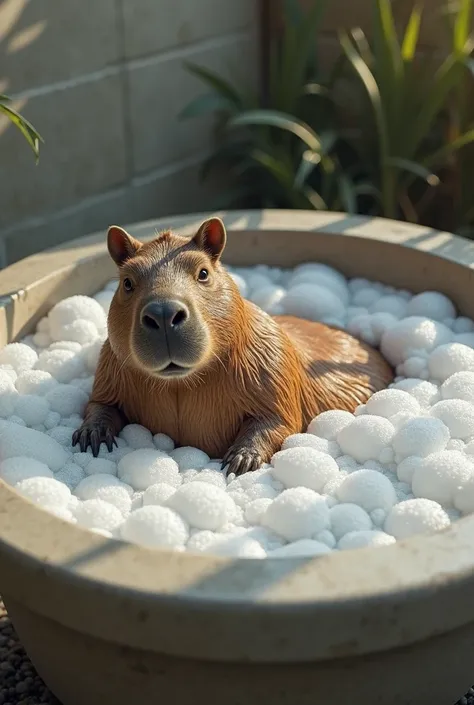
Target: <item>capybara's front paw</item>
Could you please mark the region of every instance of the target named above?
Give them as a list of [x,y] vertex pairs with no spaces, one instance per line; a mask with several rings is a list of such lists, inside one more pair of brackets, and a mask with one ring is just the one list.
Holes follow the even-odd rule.
[[89,422],[85,421],[82,426],[73,433],[72,442],[73,447],[79,444],[81,452],[86,452],[90,445],[94,457],[98,457],[101,443],[105,443],[109,452],[112,452],[114,445],[117,446],[114,430],[111,426],[105,423]]
[[229,475],[233,473],[237,476],[254,471],[259,468],[263,461],[262,457],[258,451],[247,447],[231,447],[225,455],[223,461],[223,468],[226,469],[226,475]]

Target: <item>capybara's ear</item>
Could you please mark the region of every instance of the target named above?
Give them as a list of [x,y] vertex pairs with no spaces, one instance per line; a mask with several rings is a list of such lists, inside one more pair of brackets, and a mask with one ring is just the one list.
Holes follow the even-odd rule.
[[108,228],[107,243],[109,252],[112,258],[119,267],[126,261],[134,256],[142,246],[142,243],[134,238],[121,227],[113,225]]
[[193,239],[196,245],[201,249],[205,251],[215,260],[219,259],[225,247],[227,236],[224,224],[220,218],[213,217],[203,222]]

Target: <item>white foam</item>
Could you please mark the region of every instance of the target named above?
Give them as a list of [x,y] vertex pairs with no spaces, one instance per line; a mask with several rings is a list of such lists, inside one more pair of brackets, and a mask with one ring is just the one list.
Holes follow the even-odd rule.
[[229,494],[214,485],[204,482],[195,481],[182,485],[168,501],[168,505],[175,509],[193,528],[216,530],[220,529],[226,523],[232,520],[235,514],[235,507],[234,502]]
[[436,418],[440,419],[447,427],[452,437],[460,439],[466,439],[474,436],[474,405],[462,399],[446,399],[436,403],[431,410],[431,415]]
[[86,500],[78,505],[74,513],[77,523],[84,528],[105,530],[112,532],[120,527],[123,522],[123,514],[119,509],[108,501],[98,498]]
[[[266,557],[267,553],[263,547],[257,540],[245,533],[225,534],[220,535],[214,532],[212,541],[208,541],[206,548],[201,548],[201,552],[206,553],[210,553],[223,556],[231,556],[245,558],[261,559]],[[189,549],[193,551],[191,543],[190,547],[188,543]]]
[[368,512],[377,509],[389,510],[396,502],[396,493],[392,483],[384,474],[372,469],[363,468],[353,472],[345,478],[337,490],[336,495],[341,502],[357,504]]
[[400,459],[416,455],[421,456],[425,456],[445,449],[450,439],[450,433],[448,428],[442,421],[437,418],[421,417],[416,417],[410,419],[402,425],[393,438],[393,449]]
[[129,486],[121,484],[113,484],[111,485],[103,486],[96,489],[94,493],[94,498],[99,499],[112,505],[118,509],[125,517],[130,513],[132,505],[132,498],[131,489]]
[[284,313],[288,315],[298,316],[309,320],[318,321],[325,321],[329,319],[344,320],[345,308],[340,298],[330,290],[319,285],[308,283],[302,283],[290,288],[285,296],[280,302]]
[[136,450],[126,455],[118,462],[118,475],[120,479],[129,484],[137,490],[145,490],[151,485],[161,482],[165,482],[177,487],[181,484],[181,478],[179,474],[177,463],[163,452],[146,448]]
[[355,531],[363,531],[372,529],[372,521],[370,516],[363,508],[356,504],[342,503],[332,507],[329,511],[330,524],[332,533],[337,541],[348,533]]
[[16,424],[0,421],[0,454],[3,459],[16,457],[20,454],[24,456],[38,460],[44,463],[53,471],[60,470],[68,461],[71,455],[59,445],[56,441],[45,434],[32,429],[23,427]]
[[[117,475],[117,467],[115,463],[105,458],[98,458],[91,457],[89,462],[85,466],[85,473],[88,475],[100,474],[104,474]],[[70,431],[69,436],[70,438]]]
[[176,492],[176,488],[168,483],[162,482],[149,486],[144,492],[142,502],[144,506],[151,505],[166,505],[168,501]]
[[124,440],[129,447],[136,449],[150,448],[155,449],[154,439],[150,431],[142,426],[137,424],[130,424],[125,427],[120,434],[120,438]]
[[14,382],[8,372],[2,370],[0,373],[0,417],[7,418],[14,414],[15,405],[18,395]]
[[329,527],[329,510],[323,497],[312,490],[305,487],[294,487],[283,491],[269,506],[262,518],[262,524],[290,542],[300,539],[310,537]]
[[49,332],[53,340],[61,341],[64,340],[76,340],[67,336],[67,327],[78,320],[85,320],[95,325],[97,330],[105,329],[106,325],[106,316],[104,311],[100,304],[90,297],[77,295],[70,297],[56,304],[50,312],[48,316],[49,328]]
[[69,488],[64,484],[56,479],[43,476],[39,477],[30,477],[22,480],[15,485],[16,490],[29,499],[44,508],[66,508],[71,494]]
[[446,380],[452,375],[458,372],[464,371],[474,371],[474,350],[467,346],[456,342],[438,346],[428,357],[428,368],[431,377],[442,382]]
[[58,384],[46,393],[46,399],[49,403],[52,411],[59,413],[61,417],[66,417],[75,414],[82,415],[88,400],[87,394],[80,389],[71,385],[63,384]]
[[55,478],[60,481],[64,483],[71,491],[74,491],[78,484],[85,478],[85,474],[83,468],[76,464],[71,462],[55,474]]
[[167,507],[149,505],[138,509],[131,513],[125,521],[121,528],[121,535],[123,539],[149,547],[183,547],[189,536],[189,527],[179,514]]
[[413,474],[412,483],[412,491],[415,496],[434,500],[445,506],[452,507],[455,495],[474,475],[474,464],[470,458],[462,452],[454,450],[447,450],[434,453],[421,459]]
[[452,302],[445,296],[439,292],[431,291],[427,291],[413,297],[407,305],[406,312],[408,316],[425,316],[437,321],[443,321],[449,318],[454,318],[456,314],[455,308]]
[[406,413],[415,415],[420,412],[420,405],[414,397],[403,390],[393,389],[387,389],[375,393],[366,403],[364,413],[371,415],[380,416],[389,419],[397,413]]
[[282,444],[282,451],[292,448],[299,448],[308,447],[321,452],[324,454],[328,454],[333,457],[336,457],[340,455],[340,449],[338,445],[335,441],[331,441],[309,433],[298,433],[287,437]]
[[210,460],[209,456],[199,449],[191,447],[180,447],[170,452],[170,455],[178,465],[181,472],[191,469],[199,469],[207,466]]
[[106,335],[106,315],[118,282],[111,282],[93,297],[75,296],[58,303],[24,342],[7,345],[0,355],[0,477],[58,516],[107,538],[118,537],[144,545],[249,558],[322,555],[333,550],[386,545],[410,536],[446,528],[459,517],[474,512],[474,322],[458,315],[452,302],[439,292],[411,293],[362,279],[349,280],[326,264],[309,262],[289,271],[263,266],[233,269],[232,276],[244,294],[271,314],[285,313],[342,326],[372,345],[378,345],[396,369],[396,382],[358,407],[354,415],[338,409],[322,413],[308,424],[307,431],[290,435],[269,464],[248,475],[226,478],[220,463],[195,447],[176,448],[173,439],[162,433],[154,434],[136,423],[124,427],[111,454],[102,444],[98,459],[71,446],[71,435],[80,424],[92,387],[101,347]]
[[39,477],[53,477],[53,474],[46,464],[32,458],[19,456],[21,457],[11,457],[0,462],[0,479],[10,485],[15,485],[25,479]]
[[388,420],[379,416],[367,415],[362,415],[353,419],[352,423],[345,426],[339,433],[337,437],[342,453],[352,456],[357,462],[362,463],[368,460],[375,460],[379,458],[380,454],[390,443],[395,433],[395,429],[392,423]]
[[41,353],[34,368],[41,371],[49,372],[58,382],[66,384],[78,377],[84,372],[84,362],[80,354],[66,349],[55,349],[49,348]]
[[354,531],[346,534],[338,544],[338,548],[341,550],[355,549],[369,547],[377,547],[390,545],[395,543],[396,538],[382,531],[376,530],[369,530],[367,531]]
[[337,410],[332,411],[327,411],[322,413],[313,420],[309,425],[307,430],[307,434],[311,435],[313,434],[329,441],[334,441],[341,430],[353,421],[353,415],[347,411]]
[[383,335],[381,342],[381,351],[390,363],[397,365],[403,362],[415,352],[419,351],[423,353],[430,352],[440,345],[450,342],[453,336],[451,330],[442,324],[425,317],[417,316],[411,316],[398,322]]
[[443,509],[440,504],[428,499],[412,499],[400,503],[393,507],[387,517],[385,524],[385,531],[393,536],[397,539],[404,539],[416,534],[423,533],[428,533],[443,529],[450,525],[450,520],[448,515]]
[[108,474],[96,474],[85,477],[76,487],[74,493],[79,499],[86,500],[100,497],[102,490],[111,488],[112,487],[121,487],[125,489],[131,498],[133,494],[133,488],[112,475]]
[[169,453],[174,450],[175,444],[173,440],[167,435],[162,433],[159,433],[153,436],[153,440],[155,447],[159,450]]
[[339,473],[337,463],[327,454],[309,447],[293,447],[279,452],[272,457],[273,475],[286,487],[307,487],[316,491],[320,492],[328,481]]

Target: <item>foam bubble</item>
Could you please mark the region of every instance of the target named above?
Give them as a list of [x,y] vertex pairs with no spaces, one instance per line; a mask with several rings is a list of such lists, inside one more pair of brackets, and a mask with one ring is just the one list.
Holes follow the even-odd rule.
[[174,548],[184,546],[189,536],[189,529],[182,517],[170,508],[153,505],[149,505],[137,509],[129,515],[121,528],[121,535],[124,540],[150,547],[167,547]]
[[288,541],[293,541],[311,536],[329,527],[329,510],[323,497],[309,488],[295,487],[283,491],[269,506],[262,518],[262,524],[276,533],[282,536]]
[[146,490],[148,486],[161,482],[165,482],[177,487],[181,484],[181,480],[176,462],[164,453],[160,451],[144,448],[132,452],[124,456],[118,463],[118,475],[120,479],[129,484],[137,490]]
[[387,517],[384,528],[385,532],[400,540],[421,533],[431,533],[445,528],[450,525],[450,519],[439,503],[428,499],[419,498],[401,502],[391,509]]
[[309,447],[294,447],[279,452],[272,457],[273,475],[287,487],[307,487],[319,492],[330,479],[339,473],[339,469],[334,459],[326,454]]
[[378,416],[368,415],[363,415],[356,418],[339,432],[337,439],[343,454],[351,455],[356,461],[361,463],[371,459],[377,459],[382,451],[391,441],[395,433],[395,429],[389,420]]
[[235,513],[235,506],[231,497],[223,490],[209,483],[195,481],[182,485],[170,499],[169,504],[186,520],[188,524],[196,528],[203,529],[218,530],[227,522],[231,521]]
[[338,545],[339,550],[357,549],[359,548],[385,546],[395,543],[395,538],[392,536],[382,531],[376,530],[370,530],[368,531],[357,531],[351,532],[342,537]]
[[416,497],[430,499],[446,506],[452,506],[455,495],[464,484],[474,476],[474,465],[468,457],[460,452],[454,451],[441,451],[422,458],[414,472],[412,482],[413,493]]

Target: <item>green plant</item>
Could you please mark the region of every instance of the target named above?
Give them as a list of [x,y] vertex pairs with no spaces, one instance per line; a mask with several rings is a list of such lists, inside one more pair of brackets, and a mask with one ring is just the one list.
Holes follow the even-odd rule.
[[188,69],[208,87],[209,91],[193,100],[180,115],[184,118],[194,118],[211,112],[217,116],[216,149],[203,167],[204,179],[216,170],[224,170],[233,181],[231,189],[221,194],[221,206],[232,206],[308,208],[320,209],[343,207],[350,211],[353,205],[348,180],[342,168],[349,155],[345,153],[336,129],[337,116],[331,94],[331,87],[337,75],[337,69],[325,81],[321,80],[315,49],[315,41],[323,15],[325,3],[317,1],[307,15],[302,14],[297,0],[285,0],[285,24],[281,35],[274,38],[270,51],[271,57],[265,99],[245,91],[239,91],[233,84],[217,74],[193,64],[187,64]]
[[34,152],[37,162],[39,158],[39,148],[40,142],[43,142],[42,138],[35,128],[19,113],[9,105],[10,99],[6,95],[0,94],[0,112],[6,115],[6,116],[21,132]]
[[470,30],[473,0],[460,0],[454,9],[450,3],[443,8],[449,21],[449,48],[446,58],[417,52],[423,15],[421,0],[413,8],[400,38],[397,31],[391,0],[373,0],[373,21],[370,39],[358,28],[340,31],[341,54],[330,75],[322,79],[314,47],[325,7],[316,0],[307,16],[301,14],[297,0],[286,0],[284,31],[273,40],[265,101],[242,91],[221,77],[193,64],[189,69],[211,89],[190,103],[182,116],[192,117],[213,111],[218,116],[216,149],[203,168],[204,179],[215,169],[221,169],[233,178],[234,189],[226,193],[222,206],[255,206],[344,210],[420,222],[469,233],[474,219],[471,192],[474,149],[474,103],[470,97],[473,82],[471,57],[474,45]]
[[416,222],[423,218],[428,206],[446,178],[456,153],[474,140],[473,124],[461,128],[454,98],[462,96],[470,71],[470,57],[474,47],[470,32],[472,0],[462,0],[455,14],[451,29],[451,47],[445,59],[436,63],[432,56],[420,57],[417,51],[422,15],[421,5],[414,6],[400,42],[397,34],[390,0],[375,0],[372,37],[368,40],[360,28],[340,34],[341,46],[357,79],[358,94],[355,101],[360,111],[354,116],[360,128],[353,144],[366,175],[377,191],[379,201],[378,210],[383,216],[395,218],[400,217]]

